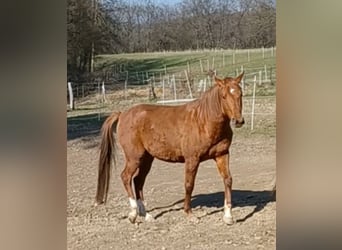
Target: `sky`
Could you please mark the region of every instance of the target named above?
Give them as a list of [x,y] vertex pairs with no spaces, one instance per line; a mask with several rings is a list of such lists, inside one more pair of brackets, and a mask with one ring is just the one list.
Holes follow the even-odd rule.
[[[176,4],[181,2],[181,0],[152,0],[151,1],[160,4],[158,3],[162,4],[164,3],[167,4]],[[127,0],[125,1],[136,2],[142,2],[139,0]]]
[[154,0],[154,2],[159,3],[174,4],[179,3],[182,1],[180,0]]

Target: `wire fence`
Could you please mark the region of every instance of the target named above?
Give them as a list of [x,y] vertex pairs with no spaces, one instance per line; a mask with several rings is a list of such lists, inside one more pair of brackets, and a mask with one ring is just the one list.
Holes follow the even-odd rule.
[[[217,68],[219,75],[223,75],[236,76],[242,72],[246,72],[241,83],[244,97],[243,111],[244,115],[249,117],[247,124],[253,131],[259,120],[266,119],[275,119],[276,69],[274,65],[259,63],[255,67],[249,64],[252,53],[254,53],[262,51],[261,59],[263,59],[275,56],[275,48],[261,49],[239,51],[234,49],[230,54],[226,51],[222,52],[221,62],[218,57],[213,56],[211,59],[192,61],[187,62],[187,67],[177,71],[172,71],[165,66],[162,70],[136,72],[128,71],[125,64],[117,64],[104,71],[97,72],[93,76],[91,82],[75,83],[68,82],[68,89],[67,93],[69,110],[86,109],[90,109],[98,114],[99,119],[105,112],[112,110],[114,106],[120,105],[127,106],[134,103],[150,102],[171,105],[183,103],[199,98],[203,92],[213,86],[213,79],[208,75],[208,71],[213,68]],[[238,66],[235,58],[237,54],[243,54],[246,58]],[[230,64],[229,70],[222,73],[226,69],[228,64]]]

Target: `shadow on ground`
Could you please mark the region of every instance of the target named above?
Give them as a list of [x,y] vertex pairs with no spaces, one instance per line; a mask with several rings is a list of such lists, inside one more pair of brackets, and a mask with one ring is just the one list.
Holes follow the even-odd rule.
[[100,134],[101,127],[104,121],[107,117],[108,116],[101,116],[99,119],[98,114],[87,114],[89,115],[85,115],[73,117],[68,117],[67,120],[67,140],[71,140],[86,137],[92,137],[96,136]]
[[[238,219],[237,222],[243,222],[254,215],[256,213],[260,211],[270,202],[275,201],[275,197],[274,192],[270,191],[261,191],[239,190],[233,190],[233,207],[238,207],[255,206],[254,210],[243,218]],[[201,194],[193,196],[192,199],[191,206],[193,209],[198,207],[217,208],[217,209],[205,215],[206,216],[217,213],[223,211],[224,192],[216,192],[218,193],[205,194]],[[160,217],[167,213],[174,211],[178,211],[183,209],[183,207],[174,208],[175,205],[181,204],[184,202],[184,198],[169,205],[161,207],[156,207],[151,209],[150,211],[157,210],[163,210],[154,216],[156,218]]]

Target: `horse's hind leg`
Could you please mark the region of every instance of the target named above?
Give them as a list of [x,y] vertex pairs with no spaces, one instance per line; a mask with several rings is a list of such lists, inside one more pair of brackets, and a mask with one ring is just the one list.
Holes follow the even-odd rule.
[[128,216],[129,220],[133,223],[134,223],[137,217],[137,204],[134,193],[133,194],[132,184],[132,180],[133,176],[136,172],[137,171],[140,164],[140,158],[136,159],[126,158],[126,164],[124,169],[121,174],[121,178],[124,186],[128,195],[131,211]]
[[143,188],[145,181],[146,177],[148,174],[151,168],[153,160],[154,159],[150,154],[146,153],[142,159],[141,163],[140,164],[138,173],[139,174],[134,177],[134,184],[138,210],[139,215],[145,217],[145,220],[148,221],[153,220],[153,216],[146,212],[146,210],[144,202]]

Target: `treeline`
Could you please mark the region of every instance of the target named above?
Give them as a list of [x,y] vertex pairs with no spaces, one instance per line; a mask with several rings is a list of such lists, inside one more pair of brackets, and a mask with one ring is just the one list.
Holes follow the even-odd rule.
[[98,54],[111,53],[145,52],[195,49],[246,48],[268,47],[275,46],[276,38],[276,15],[275,0],[181,0],[175,5],[158,4],[150,0],[133,1],[129,0],[68,0],[67,13],[68,59],[68,78],[74,78],[82,74],[93,70],[93,57]]

